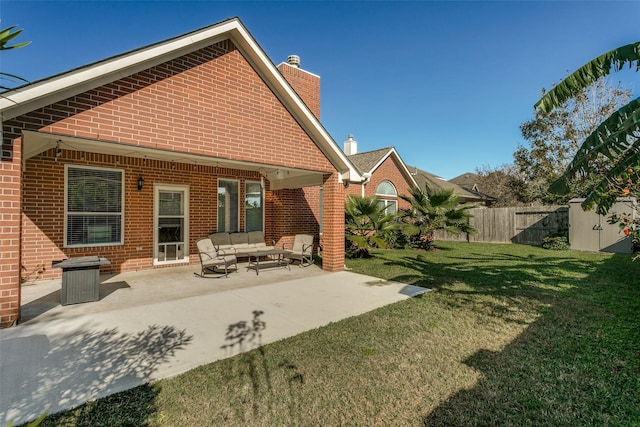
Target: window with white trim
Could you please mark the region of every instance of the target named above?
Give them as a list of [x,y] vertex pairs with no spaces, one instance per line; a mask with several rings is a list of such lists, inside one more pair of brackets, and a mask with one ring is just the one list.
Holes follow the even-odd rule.
[[375,195],[379,197],[378,206],[381,207],[386,206],[385,213],[390,214],[395,214],[397,211],[397,192],[394,185],[388,180],[384,180],[377,186]]
[[397,193],[395,188],[391,182],[387,180],[384,180],[377,186],[375,195],[380,196],[397,196]]
[[120,169],[65,165],[65,218],[64,237],[65,247],[101,246],[123,244],[124,190],[123,192],[124,171]]
[[393,214],[397,213],[397,201],[395,200],[383,199],[379,199],[378,204],[378,208],[386,207],[385,212],[385,214]]

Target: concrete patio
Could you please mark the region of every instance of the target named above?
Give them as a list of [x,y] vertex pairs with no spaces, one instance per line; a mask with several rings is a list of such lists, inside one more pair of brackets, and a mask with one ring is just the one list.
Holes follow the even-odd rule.
[[64,306],[60,305],[60,279],[22,286],[23,320],[18,326],[0,331],[0,425],[12,419],[17,423],[32,419],[46,411],[52,413],[77,406],[85,402],[152,381],[177,375],[201,365],[232,356],[238,353],[423,293],[425,289],[348,272],[328,273],[315,266],[261,269],[259,275],[240,264],[237,272],[231,273],[228,278],[201,278],[193,273],[199,272],[199,265],[130,273],[101,275],[100,301]]

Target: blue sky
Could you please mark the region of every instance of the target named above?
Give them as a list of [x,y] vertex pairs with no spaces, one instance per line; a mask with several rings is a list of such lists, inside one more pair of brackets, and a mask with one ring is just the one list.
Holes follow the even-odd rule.
[[[292,54],[300,55],[302,68],[321,76],[321,122],[341,147],[348,134],[353,134],[363,152],[393,145],[405,162],[448,179],[486,165],[495,167],[512,161],[517,146],[524,143],[518,125],[533,117],[533,107],[543,87],[547,88],[584,63],[613,48],[639,40],[640,2],[519,1],[325,2],[93,1],[57,1],[1,0],[0,11],[1,26],[17,25],[25,31],[18,40],[33,42],[26,48],[1,52],[0,69],[33,81],[209,25],[237,15],[276,65]],[[640,73],[622,72],[612,76],[640,95]]]

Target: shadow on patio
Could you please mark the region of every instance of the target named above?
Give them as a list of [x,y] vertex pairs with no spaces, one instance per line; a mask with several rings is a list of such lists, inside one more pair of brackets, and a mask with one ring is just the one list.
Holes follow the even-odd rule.
[[183,266],[133,272],[101,274],[100,297],[99,301],[62,306],[60,302],[61,288],[61,279],[22,284],[21,324],[57,320],[85,314],[101,312],[173,300],[270,284],[325,274],[318,266],[311,266],[302,268],[297,265],[291,265],[291,269],[281,268],[261,269],[259,276],[254,270],[248,270],[246,263],[238,264],[238,270],[230,273],[228,277],[213,275],[201,277],[196,274],[200,269],[200,264],[192,264]]

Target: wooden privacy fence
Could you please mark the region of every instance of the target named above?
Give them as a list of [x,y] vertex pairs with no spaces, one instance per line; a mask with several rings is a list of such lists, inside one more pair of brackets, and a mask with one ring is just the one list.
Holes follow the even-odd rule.
[[468,210],[473,217],[468,221],[477,231],[477,233],[468,235],[464,233],[457,235],[451,235],[441,231],[435,232],[435,240],[454,241],[506,243],[533,244],[541,244],[545,236],[568,232],[568,206],[538,206],[536,207],[477,208]]

